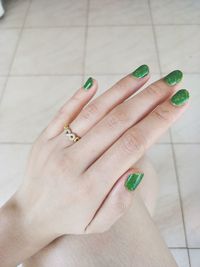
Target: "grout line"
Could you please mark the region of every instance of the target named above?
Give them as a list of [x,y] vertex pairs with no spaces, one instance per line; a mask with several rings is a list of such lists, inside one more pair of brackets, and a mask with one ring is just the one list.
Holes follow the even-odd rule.
[[[28,73],[30,74],[11,74],[8,76],[13,77],[35,77],[40,76],[38,77],[43,76],[53,76],[51,77],[58,76],[80,76],[84,74],[82,73],[73,73],[69,74],[71,73],[61,74],[63,73],[59,74],[60,73],[54,74],[51,73],[47,74],[49,73],[37,74],[32,74]],[[113,75],[126,75],[130,73],[126,72],[128,73],[92,73],[91,71],[90,75],[91,74],[94,75],[102,76]],[[151,72],[152,75],[160,75],[159,73]],[[5,77],[8,75],[0,75],[0,77]],[[88,75],[90,74],[85,71],[85,76],[86,74]]]
[[167,247],[170,249],[184,249],[195,250],[195,249],[199,250],[200,248],[200,247]]
[[200,142],[171,142],[175,145],[200,145]]
[[168,26],[200,26],[200,24],[196,23],[198,24],[193,23],[195,24],[192,23],[190,25],[189,23],[185,24],[184,23],[180,24],[176,23],[175,24],[171,23],[164,24],[158,23],[154,23],[155,26],[159,26],[163,27]]
[[[80,24],[76,24],[78,25],[69,25],[51,26],[46,26],[42,25],[34,26],[26,26],[22,27],[26,30],[33,29],[41,29],[66,28],[71,28],[84,27],[87,25]],[[120,25],[114,24],[104,24],[100,25],[88,24],[87,26],[90,27],[98,28],[103,27],[137,27],[148,26],[152,26],[152,25],[147,23],[145,24],[137,23],[139,24],[123,24],[125,25],[118,24]],[[169,26],[200,26],[200,24],[173,24],[167,23],[169,24],[164,24],[154,23],[154,26],[166,27]],[[18,27],[12,26],[10,27],[4,27],[0,28],[0,32],[2,30],[6,30],[21,29],[21,27]]]
[[4,80],[3,85],[0,95],[0,105],[3,98],[4,92],[8,81],[9,75],[4,75],[6,76],[2,76],[0,77],[5,78],[5,82]]
[[187,236],[185,220],[183,204],[182,199],[182,195],[180,185],[179,175],[178,170],[176,156],[175,149],[173,141],[171,129],[170,129],[169,133],[170,135],[170,139],[172,142],[171,146],[172,150],[172,154],[174,166],[175,172],[178,188],[178,193],[180,206],[182,218],[183,223],[183,227],[185,238],[185,239],[187,250],[189,265],[191,267],[191,263],[190,256],[188,248],[188,240]]
[[0,142],[0,145],[31,145],[35,142]]
[[88,30],[89,14],[90,4],[90,0],[88,0],[87,3],[86,21],[85,30],[85,35],[84,50],[83,66],[83,71],[82,84],[84,84],[84,81],[86,73],[85,71],[86,65],[87,49],[88,34]]
[[1,104],[1,103],[3,99],[3,97],[5,93],[8,82],[8,81],[10,74],[11,69],[14,61],[17,50],[18,49],[22,34],[25,23],[27,16],[29,10],[32,2],[32,0],[30,0],[25,14],[22,26],[20,29],[17,42],[16,43],[15,49],[14,49],[11,61],[9,67],[8,74],[3,88],[2,92],[0,96],[0,106]]
[[200,142],[162,142],[160,143],[155,143],[158,144],[167,144],[182,145],[200,145]]
[[[188,247],[188,242],[186,232],[185,222],[184,217],[183,207],[181,194],[178,173],[176,165],[176,161],[174,147],[171,128],[169,130],[170,140],[171,145],[170,145],[172,152],[173,162],[175,170],[177,186],[178,188],[178,194],[180,206],[181,211],[181,215],[183,224],[184,236],[186,244],[187,248]],[[153,34],[156,50],[157,58],[159,66],[160,74],[161,77],[162,75],[162,69],[161,65],[160,56],[157,39],[155,27],[153,17],[151,5],[151,1],[149,0],[148,0],[149,10],[150,10],[150,14],[152,25]],[[187,253],[188,257],[189,265],[191,267],[191,263],[190,259],[189,250],[187,249]]]
[[157,57],[158,67],[159,65],[160,76],[162,76],[162,71],[160,59],[158,46],[156,34],[154,23],[152,12],[150,0],[148,0],[148,5],[150,14],[151,24],[152,28],[153,36],[155,47]]
[[[59,76],[80,76],[84,74],[82,73],[73,73],[69,74],[69,73],[64,74],[60,73],[54,74],[50,73],[36,74],[27,73],[29,74],[9,74],[9,77],[35,77],[39,76],[43,77],[50,76],[54,77]],[[90,74],[100,76],[117,75],[127,75],[128,73],[129,72],[125,73],[126,72],[122,73],[91,73],[93,72],[89,73],[85,72],[85,75],[89,75]],[[200,75],[200,72],[191,72],[193,73],[184,72],[184,75]],[[151,72],[152,75],[160,75],[160,72]],[[7,78],[8,74],[6,75],[0,74],[0,78],[3,77]],[[167,73],[162,73],[161,77],[166,74],[168,73],[166,72]]]
[[[83,74],[84,73],[71,74],[65,73],[67,74],[12,74],[8,76],[11,77],[28,77],[26,78],[31,77],[58,77],[73,76],[82,76]],[[1,78],[1,74],[0,76]]]

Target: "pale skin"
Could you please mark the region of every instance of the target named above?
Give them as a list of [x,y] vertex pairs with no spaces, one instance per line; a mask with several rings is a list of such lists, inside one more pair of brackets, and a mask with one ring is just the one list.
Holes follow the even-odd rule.
[[[168,86],[162,79],[154,83],[138,94],[125,101],[129,97],[133,95],[149,79],[149,75],[143,78],[136,78],[129,74],[100,96],[92,101],[85,107],[94,95],[97,89],[97,81],[93,80],[93,85],[87,92],[80,88],[64,105],[52,121],[45,129],[35,142],[28,160],[24,181],[16,193],[0,210],[0,252],[1,266],[8,267],[13,267],[31,257],[56,239],[64,235],[68,235],[65,240],[70,242],[71,236],[102,233],[108,230],[126,211],[130,206],[134,214],[135,220],[128,222],[140,231],[145,228],[150,229],[142,242],[135,234],[135,261],[140,256],[141,262],[134,266],[176,266],[174,261],[151,220],[143,204],[135,194],[125,189],[124,184],[128,174],[138,171],[136,163],[145,153],[148,148],[165,132],[186,109],[188,104],[178,107],[173,106],[169,99],[181,85]],[[63,134],[63,127],[65,123],[69,124],[73,131],[82,137],[78,142],[74,143]],[[151,248],[151,256],[147,262],[143,262],[149,248]],[[159,258],[160,252],[166,263],[162,265]],[[125,216],[120,221],[127,220]],[[154,263],[150,262],[153,256]],[[141,245],[145,242],[146,246]]]
[[[147,157],[140,159],[135,165],[145,172],[145,178],[137,190],[132,197],[132,202],[131,206],[115,224],[107,231],[101,234],[70,236],[64,236],[56,240],[32,257],[24,262],[23,267],[58,267],[56,266],[63,267],[67,266],[74,267],[103,267],[101,266],[109,267],[118,266],[116,267],[145,266],[176,266],[167,248],[159,234],[150,217],[154,211],[158,189],[158,178],[154,169]],[[126,211],[126,206],[122,206],[123,207]],[[142,201],[138,198],[141,197]],[[135,213],[137,210],[137,216]]]

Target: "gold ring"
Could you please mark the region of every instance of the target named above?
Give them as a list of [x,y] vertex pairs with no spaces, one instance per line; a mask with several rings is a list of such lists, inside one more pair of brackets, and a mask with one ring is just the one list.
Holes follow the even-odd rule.
[[80,137],[73,132],[72,131],[69,126],[70,125],[64,125],[64,132],[69,139],[71,141],[76,142],[82,137]]

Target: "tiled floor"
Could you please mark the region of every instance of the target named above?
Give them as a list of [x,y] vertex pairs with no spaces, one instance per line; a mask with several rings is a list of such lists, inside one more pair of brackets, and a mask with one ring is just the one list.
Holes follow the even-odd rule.
[[174,69],[179,68],[185,72],[183,86],[191,91],[191,107],[173,127],[149,152],[160,176],[161,188],[155,219],[167,243],[175,257],[180,267],[200,267],[200,168],[199,164],[200,152],[200,16],[200,0],[82,0],[78,1],[68,0],[7,0],[7,14],[0,22],[0,167],[1,174],[0,183],[0,204],[4,203],[15,190],[23,177],[24,164],[31,144],[39,133],[66,98],[90,75],[98,79],[100,87],[97,96],[115,81],[141,64],[146,63],[151,67],[152,81]]

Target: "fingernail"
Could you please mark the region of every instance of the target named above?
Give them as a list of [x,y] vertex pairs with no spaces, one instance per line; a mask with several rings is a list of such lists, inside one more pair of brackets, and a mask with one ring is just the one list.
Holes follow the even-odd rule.
[[166,83],[171,86],[178,84],[182,79],[183,75],[183,74],[180,70],[176,70],[170,73],[166,76],[163,78]]
[[180,90],[176,93],[176,94],[172,96],[171,101],[172,104],[176,106],[180,106],[184,104],[188,101],[190,96],[188,91],[186,89],[182,89]]
[[128,190],[132,191],[136,189],[137,185],[138,186],[142,179],[144,175],[143,173],[132,173],[134,174],[130,174],[125,182],[125,186]]
[[136,70],[132,72],[132,75],[137,78],[142,78],[148,75],[149,73],[149,67],[146,65],[141,65],[141,66],[136,69]]
[[83,87],[84,90],[86,91],[90,89],[92,87],[93,83],[93,80],[90,76],[87,81],[85,83]]

